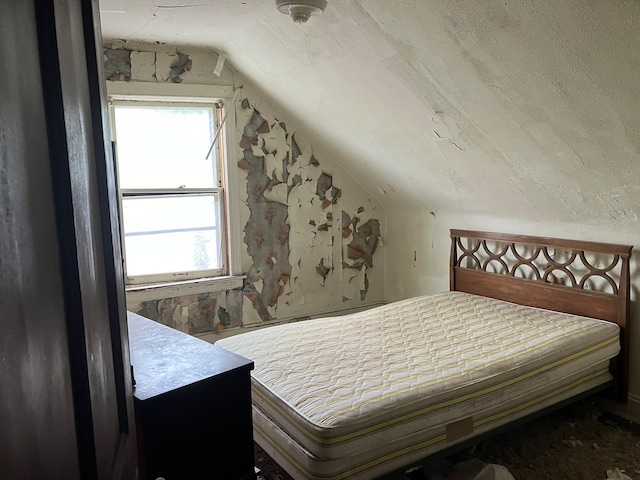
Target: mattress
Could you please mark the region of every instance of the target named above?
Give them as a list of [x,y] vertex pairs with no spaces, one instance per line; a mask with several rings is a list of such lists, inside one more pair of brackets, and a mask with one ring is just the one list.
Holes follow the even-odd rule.
[[296,478],[339,479],[373,477],[610,381],[609,360],[619,352],[619,326],[603,321],[527,307],[460,292],[412,298],[351,315],[281,325],[220,340],[216,344],[253,360],[252,391],[255,439]]

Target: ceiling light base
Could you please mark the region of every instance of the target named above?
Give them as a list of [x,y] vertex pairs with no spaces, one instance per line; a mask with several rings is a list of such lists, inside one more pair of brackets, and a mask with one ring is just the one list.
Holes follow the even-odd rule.
[[306,23],[311,16],[321,14],[327,6],[327,0],[276,0],[276,6],[281,13],[290,15],[294,22],[301,24],[302,23]]

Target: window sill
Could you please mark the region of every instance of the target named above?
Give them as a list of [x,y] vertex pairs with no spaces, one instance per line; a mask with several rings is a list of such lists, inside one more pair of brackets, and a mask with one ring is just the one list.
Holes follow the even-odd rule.
[[194,295],[228,290],[238,288],[243,286],[245,275],[236,275],[234,276],[229,276],[188,280],[177,282],[169,282],[126,286],[126,294],[128,303],[133,304],[149,300],[154,300],[189,295]]

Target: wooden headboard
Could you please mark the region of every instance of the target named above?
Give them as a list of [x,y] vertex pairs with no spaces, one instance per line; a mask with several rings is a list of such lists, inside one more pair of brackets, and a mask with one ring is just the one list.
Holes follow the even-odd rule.
[[615,380],[615,399],[622,402],[627,402],[629,358],[629,321],[630,283],[629,262],[632,246],[532,236],[451,229],[450,289],[489,297],[529,306],[600,319],[619,324],[621,331],[621,352],[612,364],[612,370]]

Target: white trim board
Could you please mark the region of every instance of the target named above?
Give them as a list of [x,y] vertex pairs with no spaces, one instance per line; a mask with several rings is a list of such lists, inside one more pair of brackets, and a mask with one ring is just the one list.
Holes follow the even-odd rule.
[[194,99],[204,99],[233,98],[234,94],[234,87],[230,86],[192,84],[157,83],[147,82],[135,82],[107,81],[107,94],[111,97],[117,98],[122,97],[142,97],[148,100],[166,100],[166,97],[190,97]]
[[238,288],[242,286],[246,276],[242,275],[230,276],[200,279],[195,280],[171,283],[148,285],[133,286],[127,287],[126,296],[128,305],[136,305],[144,301],[165,299],[189,295],[194,295],[206,293],[210,293]]

